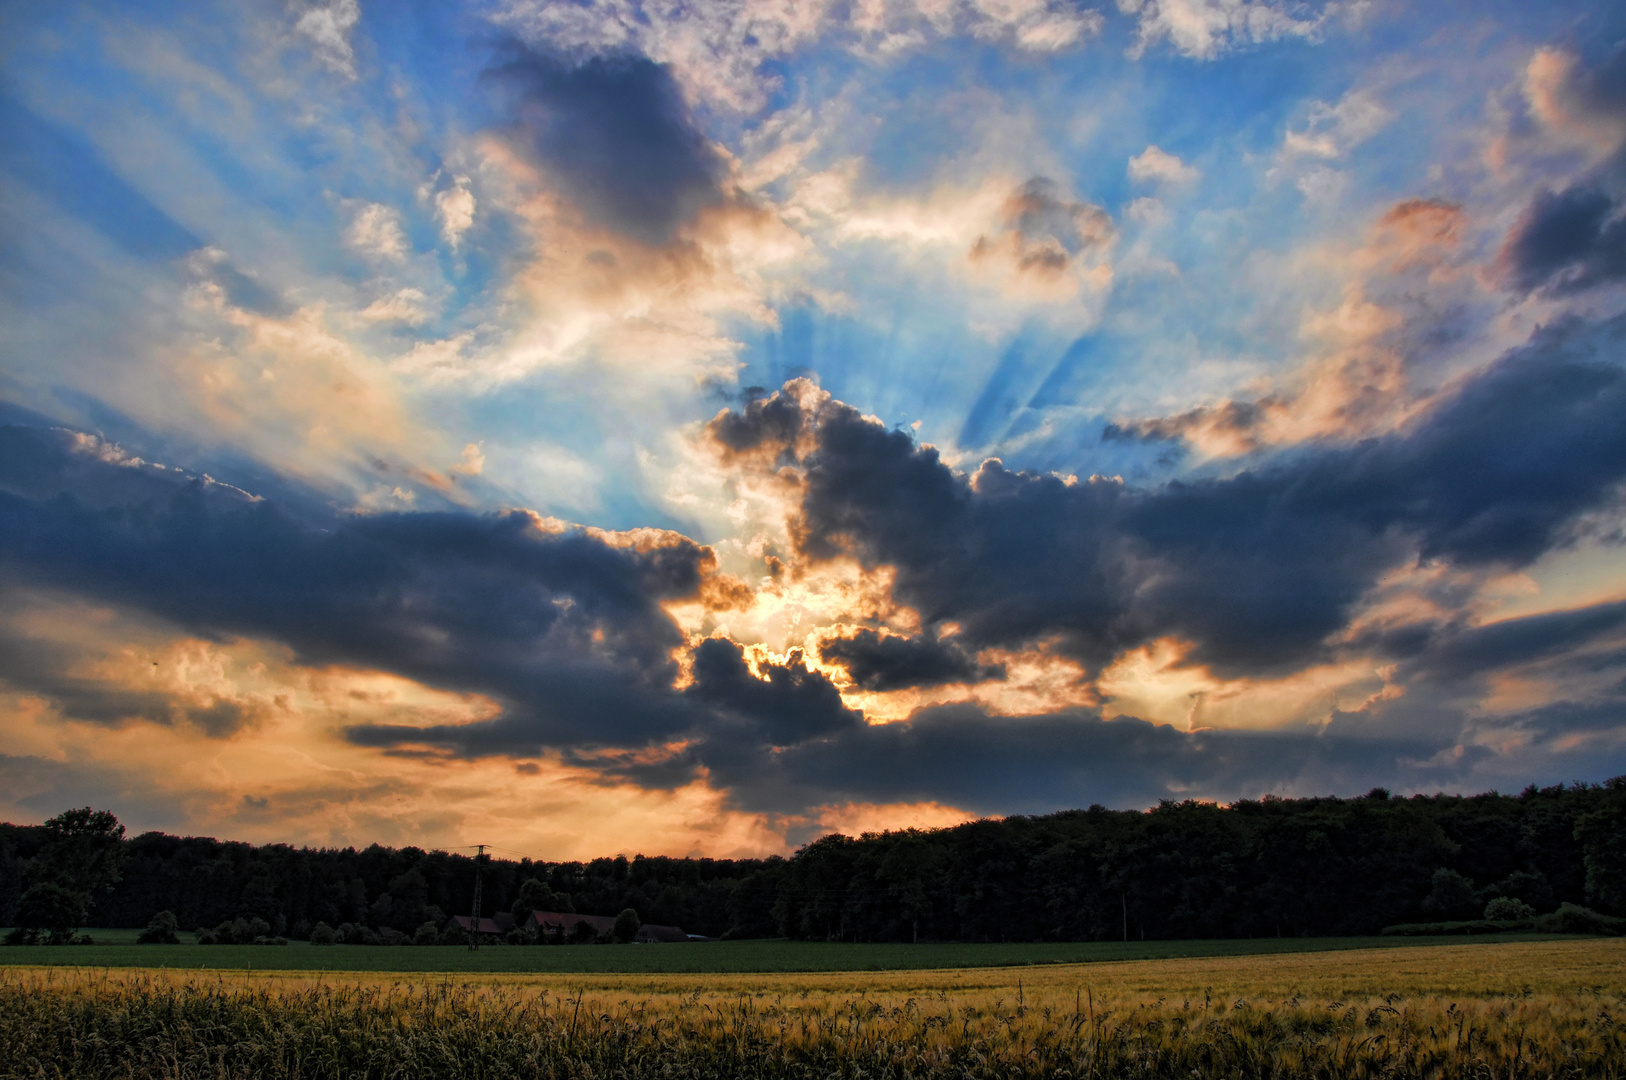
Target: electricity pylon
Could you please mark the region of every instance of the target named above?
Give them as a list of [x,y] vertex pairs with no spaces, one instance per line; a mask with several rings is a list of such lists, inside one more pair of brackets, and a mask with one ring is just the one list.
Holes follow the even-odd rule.
[[479,924],[481,919],[483,882],[483,867],[488,858],[485,854],[485,848],[490,845],[477,844],[476,862],[476,874],[473,894],[469,941],[469,949],[474,952],[479,946]]

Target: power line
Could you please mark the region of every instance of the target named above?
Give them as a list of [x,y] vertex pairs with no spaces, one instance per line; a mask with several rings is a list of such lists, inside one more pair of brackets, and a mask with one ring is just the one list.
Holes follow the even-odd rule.
[[483,868],[488,858],[485,853],[486,844],[469,845],[476,848],[475,884],[474,885],[470,923],[469,947],[470,951],[478,951],[482,903],[483,879]]

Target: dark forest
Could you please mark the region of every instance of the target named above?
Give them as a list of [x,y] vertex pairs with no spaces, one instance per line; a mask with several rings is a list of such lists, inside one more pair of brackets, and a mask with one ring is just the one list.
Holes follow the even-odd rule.
[[[1143,812],[1092,808],[1038,816],[975,821],[951,828],[823,837],[788,857],[742,860],[625,856],[581,862],[492,859],[482,865],[486,913],[534,908],[611,915],[631,907],[643,920],[713,937],[774,937],[860,941],[996,941],[1150,939],[1371,934],[1393,924],[1480,919],[1491,902],[1506,898],[1500,910],[1540,915],[1567,903],[1626,916],[1626,776],[1598,785],[1532,787],[1516,795],[1394,797],[1380,789],[1358,798],[1260,799],[1227,806],[1169,801]],[[317,849],[148,833],[117,841],[119,869],[90,901],[84,926],[141,927],[160,911],[172,911],[184,931],[238,918],[263,919],[276,934],[305,938],[319,922],[403,932],[469,911],[477,866],[474,856],[413,848]],[[54,866],[48,827],[0,825],[0,925],[13,925],[23,893]]]

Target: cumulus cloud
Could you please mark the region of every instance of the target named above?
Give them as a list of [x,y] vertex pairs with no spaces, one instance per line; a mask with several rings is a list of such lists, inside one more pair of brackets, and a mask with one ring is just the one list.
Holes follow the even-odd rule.
[[425,307],[427,297],[422,290],[408,287],[401,289],[390,295],[375,300],[358,314],[364,321],[383,323],[401,323],[412,326],[418,326],[428,321],[430,314]]
[[376,203],[362,203],[355,210],[345,234],[345,243],[360,254],[375,260],[396,261],[403,259],[409,252],[409,246],[398,212],[392,208]]
[[352,80],[356,77],[354,50],[350,40],[351,33],[360,20],[361,12],[359,0],[334,0],[326,4],[318,3],[295,5],[294,31],[307,39],[317,60],[336,74]]
[[1208,59],[1237,48],[1289,37],[1315,38],[1344,5],[1335,2],[1291,3],[1275,0],[1117,0],[1120,11],[1137,17],[1138,31],[1133,53],[1137,54],[1165,39],[1181,54],[1198,59]]
[[1548,132],[1594,159],[1608,158],[1626,145],[1626,45],[1620,45],[1597,66],[1589,66],[1572,52],[1556,47],[1538,48],[1525,69],[1524,89],[1531,112]]
[[575,60],[514,45],[486,76],[500,90],[515,121],[510,135],[519,148],[533,156],[564,195],[596,222],[650,244],[663,244],[701,209],[722,205],[727,170],[722,157],[699,130],[668,68],[645,57],[623,54]]
[[994,458],[967,477],[904,432],[889,430],[839,402],[792,393],[753,403],[713,427],[735,453],[797,464],[801,494],[792,530],[803,558],[848,558],[894,571],[893,596],[917,610],[926,627],[956,625],[964,648],[1046,646],[1098,666],[1123,650],[1167,635],[1193,643],[1192,660],[1229,672],[1264,672],[1321,658],[1364,596],[1386,572],[1417,559],[1472,569],[1525,565],[1564,541],[1578,516],[1611,503],[1626,472],[1626,433],[1617,412],[1626,401],[1626,374],[1612,358],[1626,332],[1626,321],[1553,327],[1462,383],[1408,429],[1356,444],[1300,449],[1233,477],[1179,482],[1143,491],[1100,477],[1083,482],[1010,470]]
[[1538,191],[1509,232],[1493,269],[1503,284],[1514,292],[1562,296],[1626,279],[1626,121],[1626,48],[1623,44],[1597,66],[1589,66],[1570,53],[1555,49],[1539,49],[1526,68],[1525,90],[1530,110],[1546,136],[1582,154],[1582,169],[1557,191],[1550,187]]
[[1200,170],[1184,162],[1177,156],[1164,151],[1156,145],[1150,145],[1140,154],[1128,161],[1128,174],[1130,179],[1142,183],[1155,183],[1179,186],[1193,183],[1202,176]]
[[454,251],[458,248],[465,233],[473,226],[476,207],[476,200],[470,188],[469,177],[457,176],[452,186],[436,193],[434,202],[441,225],[442,237]]
[[919,687],[934,687],[952,683],[973,683],[1005,678],[1005,667],[998,664],[980,664],[954,641],[924,635],[912,637],[861,628],[849,632],[824,637],[819,644],[819,654],[824,661],[840,665],[855,685],[864,690],[884,692]]

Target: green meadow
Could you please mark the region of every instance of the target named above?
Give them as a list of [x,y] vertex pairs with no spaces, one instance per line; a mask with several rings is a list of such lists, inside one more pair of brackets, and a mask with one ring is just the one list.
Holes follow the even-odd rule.
[[[221,970],[293,970],[318,972],[659,973],[706,973],[883,971],[1094,963],[1197,957],[1228,957],[1438,945],[1476,945],[1482,938],[1457,937],[1377,938],[1277,938],[1138,942],[865,944],[770,940],[727,941],[645,945],[485,946],[475,952],[461,946],[317,946],[296,942],[285,945],[138,945],[135,930],[90,930],[96,944],[68,946],[13,946],[0,948],[0,965]],[[1498,941],[1548,940],[1541,935],[1503,935]]]

